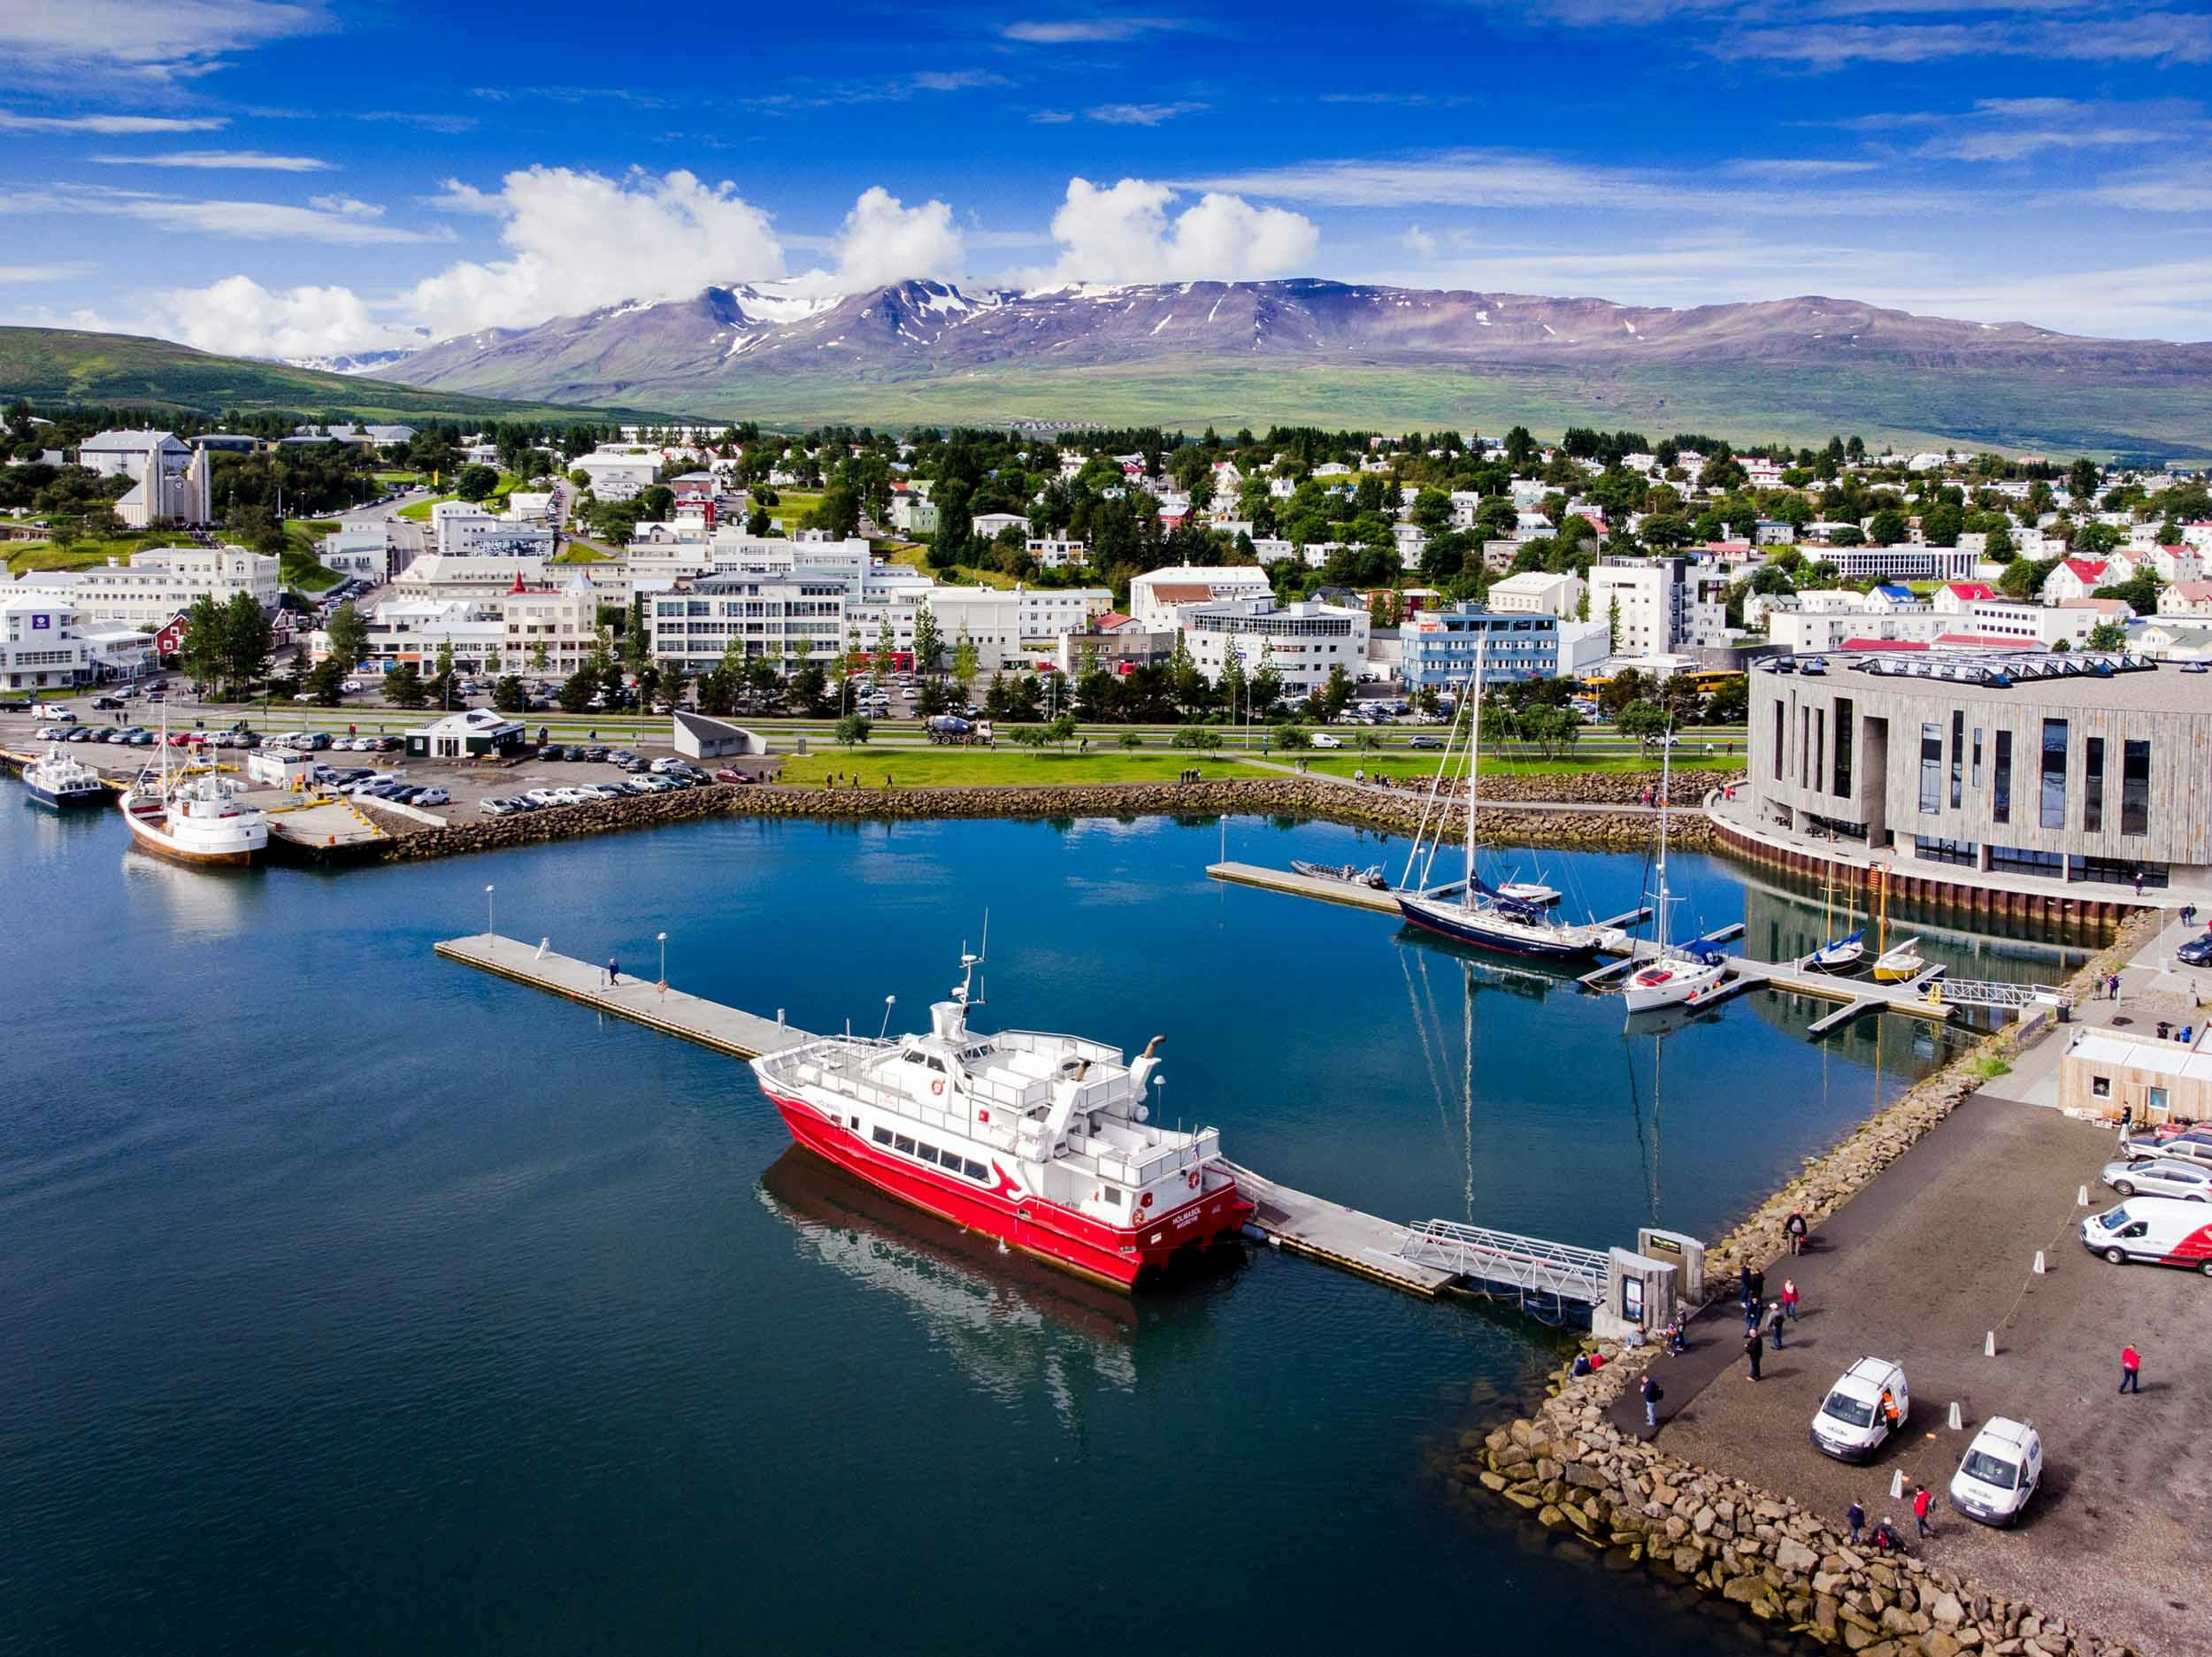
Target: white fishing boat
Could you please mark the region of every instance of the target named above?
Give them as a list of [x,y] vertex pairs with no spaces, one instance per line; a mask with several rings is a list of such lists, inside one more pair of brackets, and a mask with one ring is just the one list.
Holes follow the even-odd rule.
[[186,864],[212,867],[247,867],[259,860],[268,840],[267,817],[258,809],[242,802],[230,785],[210,766],[171,770],[165,721],[158,765],[149,764],[120,802],[127,824],[140,848]]
[[[1479,640],[1475,668],[1440,761],[1437,779],[1428,796],[1397,896],[1402,913],[1410,924],[1456,941],[1509,955],[1562,961],[1593,959],[1605,940],[1597,925],[1563,923],[1540,904],[1486,883],[1478,870],[1477,840],[1479,710],[1484,666],[1484,644]],[[1428,832],[1432,807],[1440,828],[1442,800],[1463,716],[1467,722],[1463,757],[1465,782],[1464,881],[1454,891],[1432,893],[1428,877],[1440,842]]]
[[[1694,1006],[1717,999],[1727,978],[1726,959],[1720,950],[1699,940],[1679,948],[1669,944],[1668,912],[1674,901],[1667,887],[1668,813],[1662,809],[1654,891],[1657,958],[1631,974],[1623,993],[1629,1015],[1678,1006]],[[1662,800],[1669,797],[1671,743],[1663,746]]]
[[59,811],[102,805],[107,799],[106,786],[96,771],[71,756],[58,744],[50,744],[44,755],[27,763],[21,775],[34,802]]

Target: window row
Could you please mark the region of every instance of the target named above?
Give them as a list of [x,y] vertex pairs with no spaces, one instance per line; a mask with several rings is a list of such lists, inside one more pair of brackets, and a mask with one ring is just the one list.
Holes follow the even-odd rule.
[[872,1139],[878,1146],[889,1147],[900,1155],[914,1157],[924,1162],[941,1168],[943,1171],[982,1183],[990,1184],[990,1174],[985,1164],[963,1157],[957,1151],[943,1150],[879,1125],[872,1130]]

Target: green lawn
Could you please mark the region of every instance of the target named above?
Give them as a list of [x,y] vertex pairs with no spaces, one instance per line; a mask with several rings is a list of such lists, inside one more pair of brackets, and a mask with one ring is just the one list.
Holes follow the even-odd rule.
[[336,585],[344,578],[319,563],[316,555],[319,540],[339,529],[337,520],[288,520],[283,525],[288,544],[280,556],[280,576],[285,583],[304,592],[320,592]]
[[562,550],[555,556],[552,561],[558,563],[584,564],[608,562],[610,556],[593,548],[572,541],[563,547]]
[[132,554],[145,548],[176,544],[187,538],[168,531],[130,532],[119,536],[77,541],[63,548],[45,541],[6,543],[6,566],[13,574],[36,571],[68,571],[98,566],[111,557],[127,561]]
[[398,516],[415,521],[426,521],[430,518],[431,510],[435,504],[458,498],[452,494],[444,494],[424,501],[414,502],[398,509]]
[[823,498],[822,491],[778,490],[779,504],[767,510],[772,519],[780,525],[788,535],[803,527],[808,516],[818,507]]
[[810,754],[787,758],[778,774],[780,781],[799,785],[818,785],[833,773],[858,774],[864,786],[879,788],[887,772],[897,786],[1041,785],[1172,780],[1183,771],[1194,768],[1208,779],[1258,775],[1250,768],[1203,756],[1152,750],[1129,754],[1118,749],[1037,753],[1018,748],[978,749],[950,748],[919,749],[871,748],[864,745],[849,751],[810,741]]
[[933,573],[941,581],[949,585],[968,585],[1010,591],[1018,584],[1015,576],[993,569],[958,565],[941,571],[932,570],[926,561],[926,549],[917,543],[887,542],[882,548],[887,561]]
[[[1436,755],[1363,753],[1348,749],[1288,754],[1271,752],[1269,759],[1304,760],[1309,771],[1348,777],[1357,769],[1371,776],[1387,775],[1395,778],[1435,776]],[[1655,755],[1649,759],[1631,756],[1509,758],[1485,757],[1480,766],[1482,775],[1561,774],[1594,772],[1656,773],[1660,763]],[[1685,768],[1741,770],[1745,756],[1697,754],[1677,756]]]
[[387,487],[413,487],[423,484],[427,480],[426,475],[420,472],[407,471],[380,471],[372,474],[377,481]]

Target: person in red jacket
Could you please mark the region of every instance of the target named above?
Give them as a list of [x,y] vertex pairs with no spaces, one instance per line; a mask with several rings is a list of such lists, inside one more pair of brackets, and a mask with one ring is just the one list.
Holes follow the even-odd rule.
[[2118,1389],[2119,1392],[2139,1392],[2139,1371],[2141,1361],[2139,1354],[2131,1343],[2124,1346],[2121,1355],[2122,1378]]
[[1932,1537],[1934,1533],[1928,1519],[1932,1505],[1932,1496],[1924,1483],[1916,1486],[1912,1504],[1917,1527],[1917,1535],[1922,1538]]

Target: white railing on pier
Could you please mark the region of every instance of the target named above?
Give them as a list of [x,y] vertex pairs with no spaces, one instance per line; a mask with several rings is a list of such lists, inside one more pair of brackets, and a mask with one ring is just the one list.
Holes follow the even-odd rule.
[[2072,997],[2055,986],[2021,982],[1963,980],[1947,976],[1923,993],[1924,999],[1964,1007],[2022,1008],[2047,1000],[2070,1006]]
[[1398,1253],[1413,1263],[1444,1270],[1476,1282],[1594,1305],[1603,1300],[1608,1273],[1608,1257],[1603,1252],[1433,1218],[1411,1228]]

